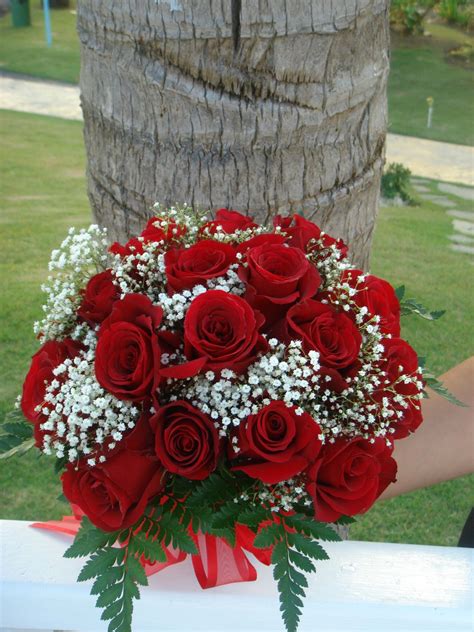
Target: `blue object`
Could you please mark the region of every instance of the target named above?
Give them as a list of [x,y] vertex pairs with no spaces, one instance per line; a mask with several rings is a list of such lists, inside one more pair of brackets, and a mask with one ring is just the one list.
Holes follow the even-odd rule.
[[43,8],[45,27],[45,31],[46,43],[48,47],[51,47],[52,43],[51,17],[50,14],[49,0],[43,0]]

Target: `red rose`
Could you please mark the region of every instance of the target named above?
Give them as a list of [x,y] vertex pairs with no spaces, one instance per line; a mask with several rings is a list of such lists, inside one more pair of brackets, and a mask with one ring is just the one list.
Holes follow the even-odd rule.
[[255,236],[235,246],[237,253],[246,254],[250,250],[257,247],[265,245],[274,244],[285,244],[285,236],[273,233],[263,233]]
[[215,234],[219,226],[225,234],[231,234],[239,230],[241,231],[257,227],[257,224],[253,222],[252,218],[236,211],[225,209],[219,209],[215,215],[215,219],[204,224],[200,231],[201,233]]
[[321,303],[315,300],[306,300],[290,309],[287,316],[288,331],[291,338],[303,340],[303,347],[305,351],[315,350],[319,352],[321,365],[340,370],[348,367],[356,361],[362,342],[361,334],[350,318],[330,305]]
[[92,326],[102,322],[111,312],[114,304],[120,297],[120,293],[118,288],[113,282],[113,278],[111,270],[105,270],[105,271],[95,275],[90,279],[84,291],[83,301],[77,311],[79,317],[81,318]]
[[410,345],[402,339],[398,338],[392,338],[383,340],[384,351],[380,366],[385,371],[388,384],[398,393],[405,396],[413,396],[418,394],[420,389],[413,380],[406,384],[404,382],[403,376],[418,377],[420,381],[422,376],[417,374],[418,368],[418,358],[416,353]]
[[153,452],[153,435],[150,429],[148,417],[143,415],[131,433],[120,441],[118,448],[106,455],[106,461],[94,467],[89,466],[83,461],[77,467],[70,463],[62,476],[63,492],[69,501],[78,505],[91,521],[99,528],[105,531],[113,531],[129,527],[140,519],[149,501],[159,493],[163,487],[164,469]]
[[184,325],[184,348],[186,357],[191,360],[203,358],[206,369],[219,371],[225,368],[241,373],[254,361],[259,353],[267,350],[267,344],[264,338],[258,332],[263,320],[260,314],[254,312],[247,302],[238,296],[219,290],[211,290],[196,297],[192,302],[186,314]]
[[115,241],[108,250],[114,254],[119,254],[122,258],[133,254],[139,254],[143,253],[143,244],[153,242],[168,242],[175,238],[178,238],[186,232],[186,228],[174,222],[158,217],[152,217],[147,223],[139,238],[131,238],[124,246]]
[[[304,251],[310,251],[321,248],[329,248],[335,245],[341,252],[342,257],[347,256],[348,249],[345,243],[340,239],[336,239],[325,233],[314,223],[299,215],[296,214],[289,217],[283,217],[279,215],[274,218],[274,227],[281,227],[282,231],[288,236],[287,240],[290,245],[299,248]],[[311,239],[321,241],[321,246],[315,246],[310,243]]]
[[354,302],[360,307],[366,307],[371,315],[380,317],[380,330],[385,334],[390,334],[396,337],[400,336],[400,305],[393,288],[388,282],[373,275],[364,275],[364,281],[358,281],[359,277],[364,274],[361,270],[354,269],[344,271],[342,277],[342,281],[349,284],[350,287],[357,288],[357,293],[353,298]]
[[135,401],[140,401],[151,396],[158,384],[161,359],[161,351],[158,336],[158,329],[162,319],[162,309],[152,304],[148,297],[138,294],[128,294],[125,298],[115,303],[111,314],[102,324],[99,330],[95,362],[95,369],[97,380],[108,391],[120,399]]
[[150,421],[155,433],[155,450],[158,457],[168,471],[193,480],[201,480],[207,477],[216,467],[219,454],[220,441],[218,433],[211,419],[186,401],[175,401],[160,408]]
[[[346,377],[348,377],[346,371],[344,372],[345,376],[344,377],[335,369],[323,366],[319,369],[318,373],[320,376],[319,384],[323,391],[327,389],[336,393],[341,393],[350,386],[349,385],[345,378]],[[351,374],[351,371],[347,372]]]
[[400,415],[390,426],[396,431],[390,435],[392,438],[397,440],[409,436],[409,434],[414,432],[419,427],[423,420],[421,405],[420,401],[415,402],[408,402],[408,408],[399,407],[398,411]]
[[297,302],[315,295],[321,283],[321,279],[318,272],[310,263],[301,250],[281,244],[274,244],[268,243],[249,250],[246,257],[247,267],[240,268],[239,277],[248,285],[245,297],[252,306],[264,314],[266,321],[266,328],[273,325],[280,320],[284,319],[286,311]]
[[169,288],[176,292],[204,283],[209,280],[226,274],[231,264],[235,262],[236,256],[234,248],[230,245],[213,240],[204,240],[197,243],[188,248],[170,250],[165,254],[166,272]]
[[319,239],[321,232],[320,228],[314,223],[299,215],[296,214],[292,216],[286,217],[278,215],[274,218],[273,223],[274,227],[280,227],[287,236],[287,240],[290,245],[305,251],[307,245],[310,240],[315,240]]
[[29,371],[24,381],[21,402],[21,409],[26,419],[35,424],[34,432],[37,448],[42,445],[45,432],[39,426],[47,420],[41,411],[34,410],[39,406],[43,406],[47,386],[55,379],[61,380],[53,375],[53,370],[67,359],[72,359],[77,355],[83,346],[76,341],[67,338],[62,341],[51,340],[46,342],[33,356]]
[[265,483],[272,484],[286,480],[301,472],[309,466],[317,457],[321,447],[321,443],[318,436],[321,432],[320,427],[308,413],[296,414],[294,407],[287,407],[283,401],[273,401],[254,415],[249,416],[239,427],[237,432],[239,452],[235,455],[233,448],[229,446],[229,455],[234,461],[231,469],[241,470],[251,477],[259,479]]
[[318,459],[307,471],[309,482],[306,489],[313,499],[316,520],[326,522],[333,522],[343,515],[352,516],[367,511],[388,485],[396,480],[397,464],[391,456],[393,449],[386,445],[385,439],[376,438],[373,443],[364,439],[347,440],[340,438],[332,444],[325,444]]
[[154,217],[149,219],[141,235],[145,243],[163,241],[167,242],[180,237],[186,233],[186,228],[172,220],[159,217]]

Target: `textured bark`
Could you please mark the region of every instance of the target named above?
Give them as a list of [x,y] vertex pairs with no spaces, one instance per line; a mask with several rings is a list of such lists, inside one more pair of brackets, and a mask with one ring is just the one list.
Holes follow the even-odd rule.
[[96,219],[108,227],[112,238],[122,238],[141,229],[155,200],[165,205],[184,202],[202,208],[228,207],[255,213],[262,220],[278,212],[298,211],[349,242],[355,262],[366,267],[377,207],[386,131],[386,82],[388,70],[388,0],[100,0],[79,0],[78,23],[82,53],[81,87],[88,161],[90,199]]

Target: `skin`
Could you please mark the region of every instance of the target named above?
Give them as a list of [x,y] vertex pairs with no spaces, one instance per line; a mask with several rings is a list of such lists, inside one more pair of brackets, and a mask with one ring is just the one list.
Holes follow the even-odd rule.
[[386,499],[469,474],[474,471],[474,355],[451,369],[440,378],[442,383],[467,407],[460,407],[452,404],[432,391],[429,391],[429,398],[422,401],[424,421],[415,434],[396,442],[393,456],[398,464],[397,481],[386,489],[380,498]]

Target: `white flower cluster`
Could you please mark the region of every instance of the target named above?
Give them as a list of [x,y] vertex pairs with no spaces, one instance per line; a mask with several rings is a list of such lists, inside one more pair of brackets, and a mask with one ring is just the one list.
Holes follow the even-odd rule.
[[107,260],[107,248],[106,229],[101,229],[96,225],[92,225],[88,228],[77,231],[73,228],[70,229],[67,237],[58,249],[52,252],[48,270],[56,274],[48,276],[47,282],[40,287],[46,295],[46,301],[43,306],[44,318],[34,324],[34,331],[39,337],[42,342],[53,339],[61,340],[76,323],[76,312],[81,300],[81,291],[91,276],[105,268]]
[[143,244],[143,253],[133,254],[123,258],[117,255],[113,259],[112,272],[122,293],[122,297],[129,293],[139,292],[148,296],[153,303],[163,308],[163,329],[175,329],[180,326],[193,299],[208,290],[219,290],[238,295],[242,295],[245,291],[245,287],[237,275],[238,264],[231,265],[225,275],[207,281],[205,285],[196,285],[191,289],[171,294],[167,292],[167,281],[165,265],[165,258],[162,252],[156,252],[157,242]]
[[[257,359],[242,376],[236,376],[232,370],[224,369],[218,377],[212,370],[190,379],[183,385],[178,384],[176,391],[170,381],[170,401],[181,398],[179,393],[184,390],[186,397],[191,403],[213,419],[222,436],[226,436],[232,428],[237,426],[251,414],[256,414],[263,407],[270,404],[272,400],[282,400],[289,406],[296,406],[298,411],[303,412],[302,402],[308,405],[317,399],[319,376],[317,372],[319,368],[317,352],[303,353],[301,341],[291,342],[288,348],[273,338],[270,342],[271,350]],[[233,450],[238,451],[237,444]]]
[[337,284],[343,271],[350,268],[351,264],[343,255],[341,251],[335,243],[328,246],[324,246],[324,237],[325,233],[322,232],[318,240],[311,240],[309,244],[310,251],[307,256],[310,262],[317,268],[321,278],[322,283],[321,290],[326,289],[332,285]]
[[134,427],[141,411],[131,403],[119,400],[100,386],[94,374],[94,360],[95,354],[93,345],[72,359],[67,359],[53,371],[55,378],[47,387],[43,406],[40,411],[48,419],[39,426],[44,432],[43,451],[47,454],[55,454],[57,458],[65,458],[71,463],[83,456],[88,457],[87,463],[91,466],[96,464],[96,453],[100,452],[99,461],[103,462],[106,458],[103,453],[104,449],[112,450],[123,437],[124,433]]
[[[265,485],[260,488],[256,497],[252,497],[249,493],[245,492],[240,496],[241,500],[255,504],[261,504],[270,507],[273,512],[286,511],[292,511],[297,506],[304,506],[308,507],[312,505],[312,499],[308,494],[302,482],[296,478],[272,485]],[[239,502],[236,498],[234,502]]]

